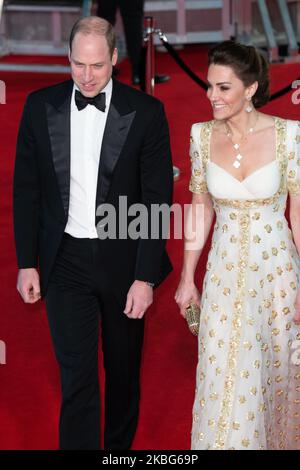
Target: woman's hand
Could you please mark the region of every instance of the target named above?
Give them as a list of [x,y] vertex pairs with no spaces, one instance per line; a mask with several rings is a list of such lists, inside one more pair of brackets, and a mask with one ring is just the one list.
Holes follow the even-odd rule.
[[295,324],[300,325],[300,289],[299,287],[297,294],[295,303],[295,307],[296,311],[295,313],[294,320],[293,318]]
[[192,303],[200,306],[200,295],[198,290],[193,281],[189,281],[183,278],[182,278],[179,284],[175,294],[175,300],[178,305],[180,309],[180,314],[185,318],[185,312],[188,305]]

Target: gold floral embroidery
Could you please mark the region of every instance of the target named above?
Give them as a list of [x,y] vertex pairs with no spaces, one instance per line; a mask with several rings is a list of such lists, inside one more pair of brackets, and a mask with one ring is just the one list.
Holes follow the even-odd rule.
[[234,265],[231,261],[230,263],[226,263],[226,269],[230,271],[234,268]]
[[232,410],[234,395],[234,387],[236,376],[236,361],[240,347],[242,320],[244,306],[245,272],[248,265],[249,241],[249,233],[250,219],[248,211],[242,211],[238,213],[239,234],[240,232],[238,251],[239,249],[238,264],[239,268],[238,273],[236,299],[234,302],[234,308],[232,321],[231,334],[229,344],[229,352],[227,361],[225,385],[224,386],[220,416],[218,420],[218,430],[214,446],[215,449],[224,449],[229,429],[229,423]]
[[249,439],[243,439],[241,443],[242,443],[242,446],[247,448],[248,447],[250,443]]
[[262,199],[248,200],[239,200],[229,199],[213,198],[213,199],[216,204],[242,210],[254,208],[262,206],[265,206],[270,205],[275,203],[283,192],[281,188],[274,195],[269,198]]
[[283,226],[283,222],[282,221],[278,221],[277,224],[277,226],[278,230],[282,230]]
[[[204,127],[205,129],[205,124],[201,126],[200,131],[200,135],[196,142],[191,134],[190,141],[190,153],[192,165],[192,169],[190,181],[189,186],[189,190],[197,194],[206,193],[208,192],[206,181],[206,171],[203,160],[205,149],[205,142],[202,146],[202,132]],[[197,150],[193,150],[197,143],[200,147],[200,154]]]
[[[298,158],[296,163],[295,160],[295,153],[294,151],[289,153],[288,157],[290,169],[288,170],[287,177],[287,187],[289,192],[291,196],[295,195],[295,196],[300,194],[300,179],[298,175],[298,171],[296,165],[298,166],[300,163]],[[297,145],[300,141],[300,135],[298,134],[295,139]]]
[[206,193],[208,192],[206,182],[201,182],[199,183],[196,178],[192,175],[189,187],[190,191],[197,194]]
[[295,158],[295,152],[293,151],[291,152],[289,152],[288,156],[288,160],[291,160]]
[[288,178],[293,179],[296,177],[296,171],[294,170],[289,170],[288,175],[287,174]]
[[268,225],[264,225],[266,226],[264,227],[267,232],[267,233],[271,233],[272,232],[272,228],[270,224],[266,224]]
[[289,189],[289,193],[292,195],[299,195],[300,193],[300,182],[298,181],[290,181],[288,185]]
[[269,255],[267,251],[263,251],[262,254],[263,259],[265,260],[269,259]]
[[257,295],[257,291],[254,289],[249,289],[248,291],[251,297],[255,298]]

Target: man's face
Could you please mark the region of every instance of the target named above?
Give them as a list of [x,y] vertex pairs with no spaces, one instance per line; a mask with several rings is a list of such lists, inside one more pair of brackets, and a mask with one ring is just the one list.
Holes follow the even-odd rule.
[[69,54],[69,58],[71,67],[71,73],[73,80],[83,95],[87,97],[94,97],[104,88],[110,79],[112,74],[112,70],[117,61],[117,49],[114,50],[112,57],[110,53],[106,38],[102,36],[94,34],[85,35],[79,32],[75,36],[72,45],[72,50]]

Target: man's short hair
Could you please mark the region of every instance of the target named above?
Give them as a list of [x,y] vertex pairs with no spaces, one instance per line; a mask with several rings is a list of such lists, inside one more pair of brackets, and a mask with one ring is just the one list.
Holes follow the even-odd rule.
[[72,51],[72,45],[75,35],[80,32],[85,35],[93,34],[101,36],[105,36],[109,49],[111,57],[112,57],[114,50],[116,46],[116,37],[114,29],[112,25],[106,20],[102,18],[95,16],[90,16],[88,17],[80,18],[73,26],[72,30],[71,30],[69,42],[70,52]]

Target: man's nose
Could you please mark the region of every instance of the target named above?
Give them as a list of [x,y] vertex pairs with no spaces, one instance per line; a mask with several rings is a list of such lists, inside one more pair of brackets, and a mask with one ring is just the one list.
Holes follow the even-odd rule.
[[85,82],[87,82],[91,81],[92,77],[92,68],[90,66],[86,66],[84,69],[84,77],[83,77]]

